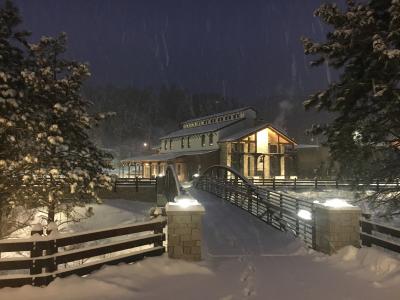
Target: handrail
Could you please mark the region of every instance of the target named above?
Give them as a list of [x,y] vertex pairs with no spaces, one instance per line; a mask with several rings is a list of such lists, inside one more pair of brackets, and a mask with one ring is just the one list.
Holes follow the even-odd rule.
[[[214,165],[206,169],[200,177],[195,181],[195,186],[228,201],[233,204],[245,210],[265,222],[281,230],[293,232],[296,236],[300,237],[311,247],[315,248],[316,238],[315,234],[314,203],[306,200],[300,199],[266,188],[261,188],[255,185],[236,170],[230,167],[218,165]],[[299,216],[302,209],[309,212],[310,218],[306,219]]]

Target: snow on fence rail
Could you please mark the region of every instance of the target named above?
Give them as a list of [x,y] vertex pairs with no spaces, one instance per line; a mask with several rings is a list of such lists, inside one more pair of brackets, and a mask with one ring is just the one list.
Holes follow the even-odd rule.
[[313,212],[314,210],[314,203],[296,198],[277,192],[257,187],[251,182],[233,169],[225,166],[213,166],[205,171],[203,175],[199,177],[196,183],[196,187],[203,190],[211,193],[245,210],[265,222],[282,231],[290,231],[305,241],[310,247],[315,248],[315,229]]
[[384,182],[377,180],[373,182],[365,183],[361,182],[357,182],[354,180],[332,180],[322,179],[316,178],[312,180],[300,179],[295,178],[293,179],[259,178],[253,178],[249,180],[254,184],[260,186],[265,186],[274,189],[281,188],[306,189],[331,188],[346,188],[355,186],[362,187],[367,187],[378,191],[383,189],[394,188],[400,188],[399,180],[391,182]]
[[113,188],[114,192],[116,192],[118,187],[135,187],[137,193],[139,190],[139,188],[146,188],[153,187],[157,190],[157,179],[155,178],[142,178],[137,177],[133,178],[117,178],[114,182]]
[[[0,259],[0,271],[7,271],[6,275],[0,276],[0,287],[16,287],[26,285],[40,286],[48,284],[57,277],[65,277],[73,274],[80,275],[85,275],[105,265],[115,265],[123,262],[128,263],[140,260],[146,257],[162,255],[165,251],[163,244],[165,237],[163,229],[166,225],[166,218],[162,218],[151,221],[138,223],[131,225],[73,234],[58,235],[58,234],[43,236],[43,230],[32,231],[32,237],[28,239],[13,239],[0,241],[0,252],[10,252],[29,251],[31,257],[20,257]],[[132,252],[121,254],[117,254],[111,257],[82,263],[76,266],[59,269],[57,266],[102,255],[130,249]],[[75,246],[79,244],[129,235],[136,234],[121,240],[103,243],[94,246],[88,245],[77,249],[58,251],[60,247]],[[15,270],[25,270],[25,274],[15,274]],[[146,245],[146,249],[136,249]]]
[[400,253],[400,229],[387,225],[379,223],[369,220],[366,218],[360,220],[361,231],[360,234],[362,245],[370,247],[371,245],[375,245],[395,252]]

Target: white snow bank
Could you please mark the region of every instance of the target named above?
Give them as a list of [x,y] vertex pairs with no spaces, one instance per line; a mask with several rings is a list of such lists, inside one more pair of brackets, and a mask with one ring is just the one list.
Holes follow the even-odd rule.
[[344,270],[349,274],[351,274],[368,281],[372,282],[375,287],[392,287],[400,284],[400,255],[392,252],[386,251],[382,248],[366,247],[359,249],[352,246],[347,246],[340,250],[337,254],[330,256],[324,256],[320,254],[316,254],[316,261],[325,261],[336,266],[337,267]]
[[[151,296],[158,287],[163,285],[163,278],[181,278],[184,276],[213,276],[213,274],[209,269],[198,264],[186,262],[181,260],[169,260],[165,254],[164,256],[153,258],[149,258],[131,265],[123,264],[116,266],[111,266],[105,267],[99,271],[85,277],[71,276],[64,279],[57,279],[45,288],[38,288],[27,286],[15,289],[8,288],[0,289],[0,299],[13,299],[17,300],[22,299],[40,300],[49,299],[66,300],[72,299],[76,300],[83,299],[142,299],[143,296],[150,296],[158,298],[156,295]],[[163,298],[161,294],[157,296]]]

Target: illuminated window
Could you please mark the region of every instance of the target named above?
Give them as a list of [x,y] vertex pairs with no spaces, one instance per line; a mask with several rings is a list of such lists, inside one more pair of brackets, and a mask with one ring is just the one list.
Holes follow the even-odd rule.
[[172,139],[170,139],[169,142],[169,148],[171,151],[172,147]]
[[164,149],[167,150],[167,140],[164,140]]
[[184,139],[182,136],[181,141],[181,148],[184,148]]
[[201,140],[202,147],[205,147],[205,135],[202,135]]
[[212,146],[213,144],[213,133],[210,133],[209,136],[209,145]]
[[190,138],[188,135],[187,140],[187,147],[190,148]]

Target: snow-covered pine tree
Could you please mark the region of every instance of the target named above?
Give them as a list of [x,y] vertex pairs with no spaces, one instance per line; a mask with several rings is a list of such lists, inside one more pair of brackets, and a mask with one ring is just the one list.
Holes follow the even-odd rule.
[[33,146],[34,130],[36,123],[34,116],[36,109],[30,99],[25,98],[25,87],[21,72],[25,68],[27,44],[26,39],[30,34],[25,31],[17,30],[20,20],[17,9],[10,1],[6,1],[0,11],[0,238],[29,223],[31,215],[23,212],[31,200],[30,196],[33,191],[23,185],[23,174],[29,170],[35,158],[30,155]]
[[[400,73],[400,0],[380,0],[358,1],[348,0],[344,10],[335,4],[324,4],[314,13],[331,29],[324,42],[314,42],[307,38],[302,39],[306,54],[317,56],[311,65],[318,66],[326,62],[339,71],[339,78],[326,89],[311,95],[305,103],[305,107],[332,112],[335,118],[332,123],[313,126],[313,133],[324,133],[334,159],[340,162],[342,175],[358,179],[368,180],[394,181],[400,179],[400,87],[399,83]],[[398,189],[394,189],[376,194],[370,198],[373,205],[387,207],[387,214],[400,214],[400,193]]]
[[96,147],[89,138],[88,131],[107,115],[99,114],[92,116],[87,112],[91,103],[81,96],[81,88],[84,80],[90,75],[87,65],[65,59],[64,55],[66,48],[66,34],[61,34],[58,38],[44,37],[36,44],[30,44],[28,68],[22,72],[27,89],[26,97],[32,100],[39,109],[36,113],[36,118],[40,120],[35,139],[36,148],[33,156],[36,160],[33,168],[25,174],[25,183],[41,187],[35,194],[35,204],[39,207],[47,207],[47,222],[60,221],[55,219],[56,213],[60,212],[65,214],[69,219],[73,218],[74,208],[92,199],[97,199],[97,189],[110,188],[111,179],[106,173],[106,169],[110,167],[111,156]]

